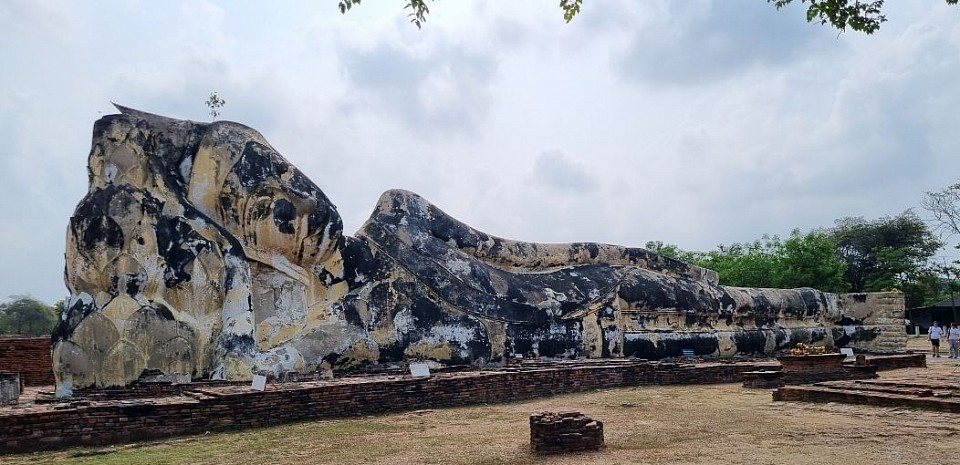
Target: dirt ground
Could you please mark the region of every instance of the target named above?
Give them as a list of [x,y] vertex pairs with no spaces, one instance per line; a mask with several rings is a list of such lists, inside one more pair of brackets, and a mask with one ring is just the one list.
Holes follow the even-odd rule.
[[[960,463],[960,414],[852,405],[773,402],[769,390],[744,389],[738,384],[644,387],[613,389],[539,399],[528,402],[418,411],[381,416],[305,423],[265,429],[205,435],[153,443],[97,449],[74,449],[52,453],[0,456],[0,463],[170,464],[488,464],[832,464],[856,464]],[[598,452],[541,457],[530,454],[528,418],[533,411],[575,409],[604,422],[606,448]],[[946,357],[936,359],[928,357],[928,367],[881,372],[881,378],[960,378],[960,362]],[[928,349],[925,339],[911,339],[911,348]]]

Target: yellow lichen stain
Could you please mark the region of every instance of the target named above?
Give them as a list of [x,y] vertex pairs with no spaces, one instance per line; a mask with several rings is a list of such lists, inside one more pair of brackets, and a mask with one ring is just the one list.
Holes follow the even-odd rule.
[[103,358],[102,369],[96,375],[99,385],[104,386],[125,386],[129,380],[137,378],[147,366],[146,360],[140,349],[133,344],[124,340],[115,345]]
[[84,348],[84,353],[89,357],[99,362],[106,353],[113,349],[121,339],[121,334],[115,323],[100,313],[91,313],[75,328],[72,338],[77,345]]
[[308,330],[327,323],[331,320],[331,316],[329,307],[331,302],[324,300],[311,303],[305,315],[303,327]]
[[111,301],[101,312],[104,316],[118,324],[120,332],[123,333],[122,323],[135,313],[141,306],[139,303],[126,294],[120,294]]
[[404,352],[406,357],[416,359],[445,360],[449,360],[453,358],[454,350],[451,344],[442,342],[436,343],[421,340],[416,343],[409,346]]
[[398,342],[400,338],[400,335],[391,320],[387,320],[374,330],[368,332],[369,338],[381,346],[388,345]]
[[221,221],[226,219],[221,214],[218,201],[224,180],[232,167],[230,152],[226,147],[208,145],[215,142],[205,140],[200,146],[193,160],[187,192],[187,200],[201,211],[211,217]]
[[256,335],[256,339],[258,346],[261,350],[267,350],[278,346],[283,343],[287,342],[296,336],[304,332],[304,325],[300,324],[283,324],[278,322],[276,318],[272,317],[266,319],[257,326]]
[[109,155],[104,166],[105,170],[111,168],[116,170],[113,182],[116,184],[128,184],[136,186],[143,186],[147,185],[147,174],[150,170],[145,165],[147,160],[139,146],[125,143],[115,148]]
[[246,381],[252,379],[252,364],[246,359],[233,356],[228,356],[224,358],[224,370],[223,375],[225,380],[236,381]]
[[329,285],[319,280],[315,275],[311,275],[310,283],[306,283],[306,288],[311,294],[311,300],[316,301],[322,300],[328,302],[334,302],[342,300],[350,290],[349,285],[346,281],[342,281]]
[[[195,232],[208,241],[217,244],[222,244],[227,243],[227,241],[218,229],[217,229],[210,224],[205,222],[192,221],[188,221],[193,228]],[[219,248],[210,249],[210,253],[216,254],[216,256],[222,259],[222,254]]]
[[[604,295],[589,302],[581,308],[569,313],[562,318],[565,320],[569,320],[582,319],[586,318],[590,315],[595,314],[600,310],[607,306],[608,299]],[[614,299],[614,305],[618,305],[616,303],[618,299]],[[626,307],[618,306],[617,308],[624,308]]]
[[93,295],[94,301],[97,307],[102,308],[106,305],[112,300],[113,296],[109,293],[105,291],[101,290],[97,290]]
[[191,274],[191,280],[166,289],[162,297],[155,297],[151,300],[163,299],[168,301],[172,307],[179,309],[190,315],[198,321],[203,321],[213,318],[219,319],[224,298],[223,285],[223,273],[222,261],[217,261],[214,253],[201,252],[198,257],[188,265],[185,271]]
[[150,368],[158,369],[166,373],[193,373],[194,369],[195,357],[196,348],[192,342],[181,336],[177,336],[163,343],[158,350],[153,351],[149,354],[148,361]]
[[337,250],[328,256],[322,263],[323,268],[331,275],[337,277],[342,277],[344,272],[344,266],[342,254],[340,250]]
[[368,341],[366,340],[360,340],[350,347],[343,355],[344,358],[351,359],[357,364],[366,362],[375,363],[379,360],[379,349]]

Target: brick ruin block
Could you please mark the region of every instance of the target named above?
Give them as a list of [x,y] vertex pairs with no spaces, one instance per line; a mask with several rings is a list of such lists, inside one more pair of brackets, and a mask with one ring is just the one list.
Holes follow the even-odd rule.
[[743,387],[747,388],[770,389],[775,389],[784,386],[783,371],[775,370],[756,370],[754,371],[747,371],[742,373],[743,379]]
[[603,423],[592,419],[576,411],[564,411],[560,412],[542,412],[531,414],[530,419],[531,450],[535,453],[548,454],[592,450],[596,450],[604,446],[603,429]]
[[51,337],[0,336],[0,372],[19,373],[23,386],[36,386],[53,385],[55,381],[52,366],[51,350]]
[[861,358],[864,364],[848,365],[843,364],[846,356],[842,354],[816,354],[812,355],[795,355],[776,357],[781,364],[783,372],[783,380],[785,384],[804,384],[834,380],[848,380],[877,378],[877,366],[866,364],[866,357]]

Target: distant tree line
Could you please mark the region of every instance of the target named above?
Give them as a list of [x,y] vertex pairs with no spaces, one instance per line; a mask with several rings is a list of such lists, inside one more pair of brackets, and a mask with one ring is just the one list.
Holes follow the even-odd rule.
[[62,300],[52,306],[26,295],[10,296],[10,301],[0,304],[0,335],[51,336],[55,324],[64,304]]
[[909,210],[899,215],[868,221],[861,217],[838,219],[833,228],[821,228],[804,233],[796,228],[787,239],[766,235],[750,243],[722,244],[712,251],[687,251],[660,241],[647,242],[647,248],[718,272],[721,284],[730,286],[784,288],[810,287],[829,292],[870,292],[896,289],[904,292],[908,308],[930,304],[949,297],[949,288],[957,283],[945,277],[945,267],[934,262],[933,257],[944,245],[919,216]]

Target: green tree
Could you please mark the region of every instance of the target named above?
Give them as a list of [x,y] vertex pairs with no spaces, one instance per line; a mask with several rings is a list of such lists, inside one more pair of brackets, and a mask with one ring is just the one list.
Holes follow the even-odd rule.
[[908,306],[915,307],[937,301],[952,282],[943,278],[944,272],[929,262],[942,244],[918,216],[909,210],[897,216],[868,221],[862,218],[845,218],[837,220],[835,228],[804,233],[796,228],[787,239],[766,235],[753,242],[719,245],[716,251],[700,252],[683,251],[679,247],[659,241],[647,242],[647,248],[718,272],[721,284],[730,286],[788,288],[810,287],[829,292],[864,292],[898,289],[904,292]]
[[29,296],[20,295],[11,297],[12,301],[0,304],[0,334],[13,334],[35,336],[51,335],[57,316],[53,308]]
[[728,246],[720,244],[716,250],[705,252],[684,251],[675,245],[656,241],[647,242],[646,247],[650,250],[700,266],[718,271],[721,284],[730,286],[787,288],[810,287],[829,292],[843,292],[850,287],[844,280],[846,265],[836,256],[836,245],[825,231],[813,231],[803,234],[796,228],[785,241],[776,236],[763,235],[761,239],[748,243],[734,243]]
[[931,305],[942,301],[951,298],[951,292],[956,293],[959,288],[955,280],[951,279],[947,276],[942,275],[938,269],[928,269],[917,273],[911,281],[902,282],[899,286],[899,289],[904,292],[906,308],[912,308]]
[[830,235],[823,231],[812,231],[802,235],[799,229],[794,229],[789,238],[782,243],[777,273],[777,287],[787,288],[804,287],[810,287],[829,292],[842,292],[848,290],[849,286],[844,277],[847,265],[839,259],[836,253],[837,247]]
[[[843,31],[849,28],[855,31],[871,34],[877,31],[886,18],[882,11],[885,0],[798,0],[806,6],[806,17],[808,22],[818,22],[822,25],[829,25],[839,30]],[[429,10],[425,0],[408,0],[404,3],[403,10],[409,10],[408,16],[413,24],[420,28],[425,21]],[[564,20],[569,22],[580,13],[583,0],[560,0],[559,5],[563,13]],[[360,4],[362,0],[343,0],[337,5],[342,14],[348,12],[352,7]],[[782,9],[796,0],[767,0],[768,3],[773,3],[777,9]],[[947,4],[957,4],[958,0],[945,0]]]
[[694,264],[717,271],[722,285],[746,287],[777,287],[777,271],[779,264],[779,255],[782,244],[777,236],[762,235],[762,238],[749,243],[734,243],[727,246],[720,244],[716,250],[701,254]]
[[645,248],[658,254],[672,258],[676,258],[679,259],[682,252],[677,245],[665,243],[658,240],[656,241],[649,241],[645,244]]
[[[943,245],[916,214],[909,210],[897,216],[868,221],[860,217],[839,219],[830,234],[837,245],[838,257],[847,264],[845,278],[854,292],[873,291],[894,288],[914,292],[919,289],[915,285],[934,269],[929,261]],[[908,294],[907,299],[914,302],[924,300],[922,296]]]

